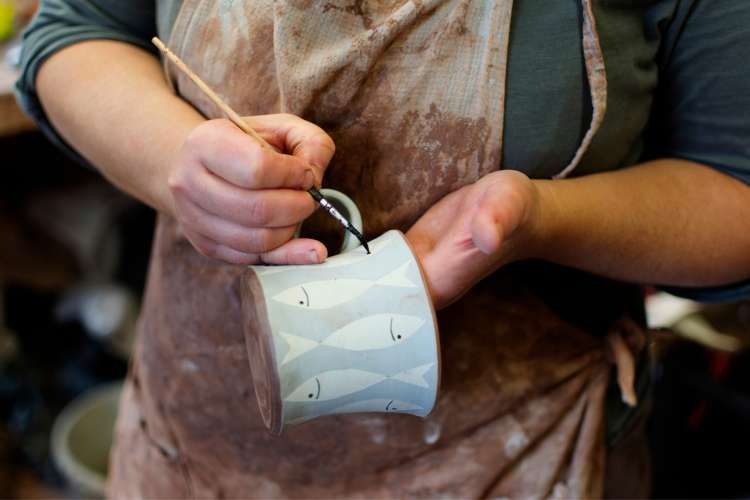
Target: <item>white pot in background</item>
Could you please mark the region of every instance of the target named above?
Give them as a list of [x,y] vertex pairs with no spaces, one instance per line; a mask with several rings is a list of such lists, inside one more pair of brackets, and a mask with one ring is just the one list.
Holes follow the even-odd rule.
[[97,387],[87,392],[67,405],[56,419],[53,426],[51,437],[51,452],[56,465],[77,494],[84,497],[103,498],[114,427],[122,386],[121,381]]

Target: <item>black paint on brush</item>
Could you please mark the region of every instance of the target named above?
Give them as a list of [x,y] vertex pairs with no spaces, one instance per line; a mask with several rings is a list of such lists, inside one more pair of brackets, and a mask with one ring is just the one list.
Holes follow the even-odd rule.
[[345,227],[345,229],[355,236],[360,242],[367,252],[368,256],[371,253],[368,244],[363,236],[331,203],[327,201],[317,189],[311,187],[308,191],[313,198],[335,219]]

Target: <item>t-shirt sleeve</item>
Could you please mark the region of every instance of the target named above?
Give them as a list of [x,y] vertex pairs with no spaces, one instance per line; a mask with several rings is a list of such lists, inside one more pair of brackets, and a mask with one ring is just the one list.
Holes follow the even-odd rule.
[[97,39],[108,39],[130,43],[150,51],[155,51],[148,40],[156,33],[155,22],[155,0],[43,0],[37,13],[23,35],[23,45],[21,61],[21,73],[15,88],[17,100],[24,111],[34,119],[44,133],[55,143],[81,162],[86,163],[81,156],[74,152],[56,132],[49,122],[38,98],[35,87],[36,76],[42,63],[54,53],[66,47],[81,41]]
[[[648,157],[673,157],[686,159],[710,166],[750,185],[750,62],[747,57],[750,44],[750,1],[702,0],[678,1],[670,17],[661,22],[661,44],[658,58],[659,80],[649,134]],[[667,288],[670,293],[702,301],[732,300],[750,297],[750,281],[716,288]]]
[[750,86],[750,67],[747,49],[750,45],[750,1],[730,2],[723,0],[693,0],[679,2],[670,19],[663,21],[662,41],[658,57],[659,71],[659,83],[655,97],[649,148],[651,156],[684,158],[711,166],[750,184]]

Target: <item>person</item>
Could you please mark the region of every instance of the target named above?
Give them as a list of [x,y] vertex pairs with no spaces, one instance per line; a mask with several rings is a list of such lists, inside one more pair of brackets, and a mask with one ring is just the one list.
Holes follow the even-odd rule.
[[[649,388],[641,284],[652,284],[698,300],[726,300],[750,295],[750,98],[742,48],[749,44],[750,3],[712,0],[581,0],[577,2],[449,0],[308,1],[45,0],[25,35],[19,99],[54,141],[103,173],[116,186],[160,211],[136,350],[121,404],[108,493],[116,497],[553,497],[646,496],[648,485],[642,429]],[[241,323],[239,279],[246,264],[317,264],[327,257],[324,222],[304,224],[310,237],[292,239],[295,229],[316,207],[305,189],[320,184],[349,193],[363,212],[368,240],[391,227],[405,231],[421,262],[439,317],[443,361],[442,388],[437,407],[427,420],[401,415],[346,415],[314,419],[273,438],[265,431],[255,403]],[[161,66],[149,41],[155,32],[279,151],[264,151],[251,141],[168,62]],[[611,363],[613,355],[622,369],[638,367],[619,382],[633,408],[621,402]]]

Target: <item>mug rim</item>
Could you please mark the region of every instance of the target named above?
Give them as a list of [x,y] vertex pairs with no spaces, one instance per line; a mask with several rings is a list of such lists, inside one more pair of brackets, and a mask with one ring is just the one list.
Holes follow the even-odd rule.
[[421,262],[418,258],[413,246],[404,233],[396,228],[385,232],[395,231],[400,236],[410,251],[413,258],[417,265],[427,298],[426,302],[428,303],[433,323],[433,330],[435,335],[437,374],[437,378],[435,392],[435,397],[432,407],[425,417],[431,413],[436,407],[442,383],[442,353],[439,326],[437,318],[437,314],[434,303],[432,299],[428,282]]
[[252,382],[262,420],[271,433],[275,435],[280,435],[282,430],[282,411],[281,388],[277,363],[273,346],[273,335],[269,319],[264,293],[256,271],[252,267],[248,267],[248,272],[242,277],[242,292],[243,326],[246,348],[252,376]]

